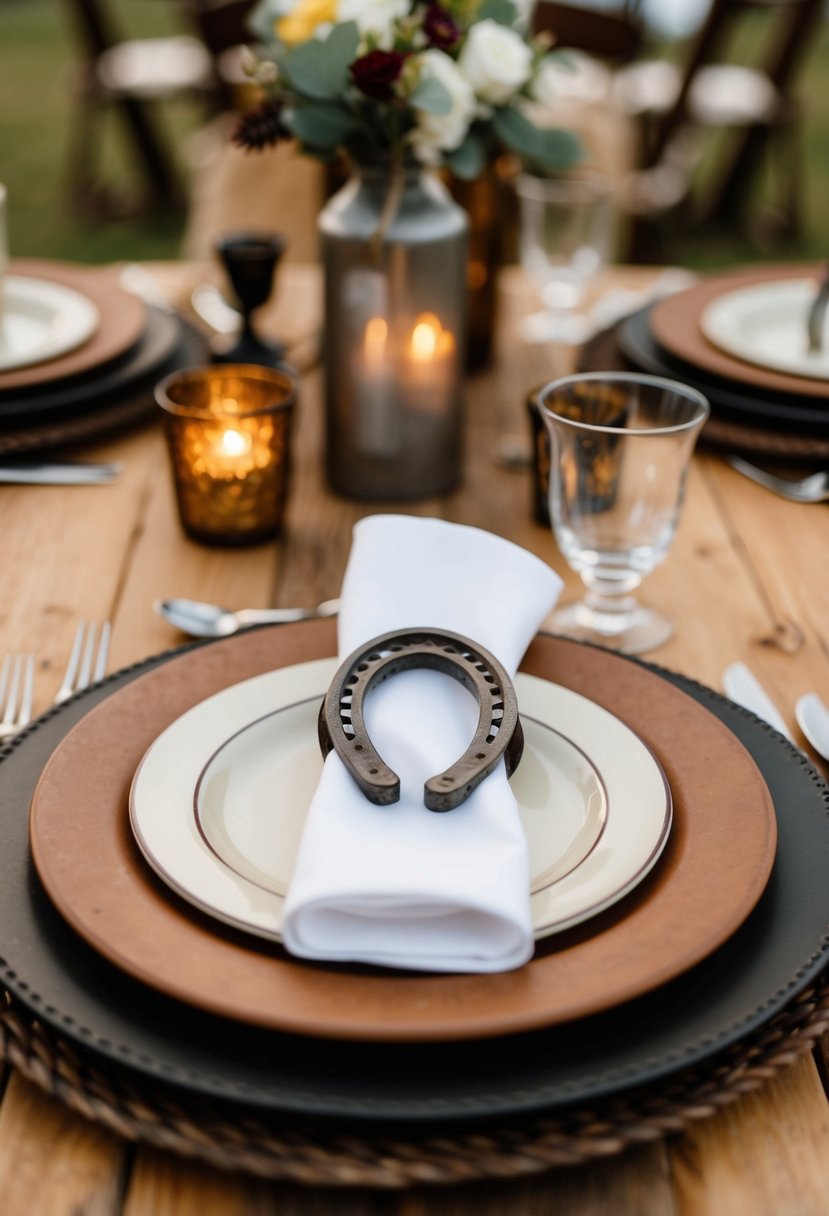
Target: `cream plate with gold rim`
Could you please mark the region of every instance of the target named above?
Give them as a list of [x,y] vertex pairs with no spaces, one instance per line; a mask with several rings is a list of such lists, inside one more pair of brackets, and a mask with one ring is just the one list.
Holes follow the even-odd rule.
[[810,351],[808,341],[808,323],[810,310],[818,291],[819,283],[814,279],[799,279],[758,283],[723,294],[707,305],[700,317],[700,325],[706,339],[725,352],[749,363],[776,371],[818,380],[829,379],[829,335],[825,335],[821,350]]
[[[335,659],[320,659],[271,672],[228,688],[194,707],[168,727],[146,752],[132,784],[129,816],[139,848],[158,875],[182,897],[216,918],[264,938],[280,940],[282,909],[306,814],[322,769],[316,726],[320,702],[338,665]],[[525,738],[524,756],[511,781],[528,838],[531,862],[531,908],[537,939],[580,923],[618,901],[647,875],[667,842],[672,814],[670,791],[662,769],[649,749],[624,723],[583,696],[539,678],[519,673],[515,681]]]

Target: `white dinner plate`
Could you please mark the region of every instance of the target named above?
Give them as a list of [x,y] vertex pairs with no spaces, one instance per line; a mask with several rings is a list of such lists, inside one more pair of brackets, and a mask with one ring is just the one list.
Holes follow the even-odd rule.
[[98,307],[88,298],[73,288],[43,279],[7,274],[0,282],[0,372],[47,361],[75,349],[94,334],[100,322]]
[[809,312],[819,288],[815,279],[797,279],[755,284],[722,295],[705,307],[700,316],[700,325],[707,339],[725,352],[756,365],[795,375],[818,379],[829,379],[829,336],[825,336],[822,350],[809,352],[807,326]]
[[[169,726],[147,751],[135,775],[130,794],[130,818],[135,837],[150,866],[182,897],[220,920],[265,938],[280,940],[282,909],[306,813],[323,768],[316,730],[320,702],[338,666],[336,659],[322,659],[271,672],[231,687],[197,705]],[[532,914],[536,938],[544,937],[585,920],[619,900],[646,876],[666,844],[672,815],[670,791],[662,769],[649,749],[618,719],[583,696],[539,678],[519,673],[515,681],[525,738],[524,756],[511,782],[530,845]]]

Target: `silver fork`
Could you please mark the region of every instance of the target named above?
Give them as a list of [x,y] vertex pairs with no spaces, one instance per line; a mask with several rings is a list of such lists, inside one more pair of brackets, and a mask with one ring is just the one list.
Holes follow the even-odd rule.
[[109,647],[111,627],[108,621],[103,622],[99,630],[95,623],[87,624],[82,619],[78,625],[66,671],[61,685],[55,697],[55,704],[60,704],[76,693],[86,688],[92,683],[101,680],[105,674]]
[[755,466],[735,455],[729,455],[728,462],[734,469],[765,488],[791,501],[803,503],[812,503],[829,501],[829,472],[823,471],[815,473],[798,480],[779,477]]
[[0,739],[8,737],[17,733],[30,722],[32,710],[34,673],[34,656],[6,655],[0,670],[0,704],[3,704],[3,715],[0,724]]

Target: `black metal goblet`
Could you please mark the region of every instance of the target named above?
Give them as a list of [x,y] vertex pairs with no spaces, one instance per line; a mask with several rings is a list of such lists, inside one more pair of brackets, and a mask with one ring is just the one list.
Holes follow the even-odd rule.
[[255,332],[251,320],[253,312],[267,302],[272,292],[275,269],[285,249],[286,240],[277,234],[243,233],[225,237],[217,242],[216,250],[223,263],[237,300],[242,319],[242,329],[236,342],[227,350],[214,354],[215,361],[280,366],[284,364],[285,347],[282,343],[261,339]]

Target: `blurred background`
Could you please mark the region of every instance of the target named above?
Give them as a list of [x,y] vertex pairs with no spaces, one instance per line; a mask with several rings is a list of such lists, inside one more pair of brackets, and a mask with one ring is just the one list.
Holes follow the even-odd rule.
[[[332,181],[332,172],[294,156],[290,147],[255,155],[233,149],[230,138],[238,113],[257,99],[239,64],[247,4],[223,0],[0,0],[0,178],[9,190],[9,235],[12,254],[95,262],[205,254],[219,231],[256,224],[286,232],[291,258],[315,257],[314,216]],[[536,28],[550,30],[568,53],[549,120],[581,130],[590,157],[616,179],[626,214],[620,258],[706,268],[739,261],[821,258],[827,255],[825,200],[829,191],[829,32],[825,0],[597,0],[577,6],[539,3]]]

